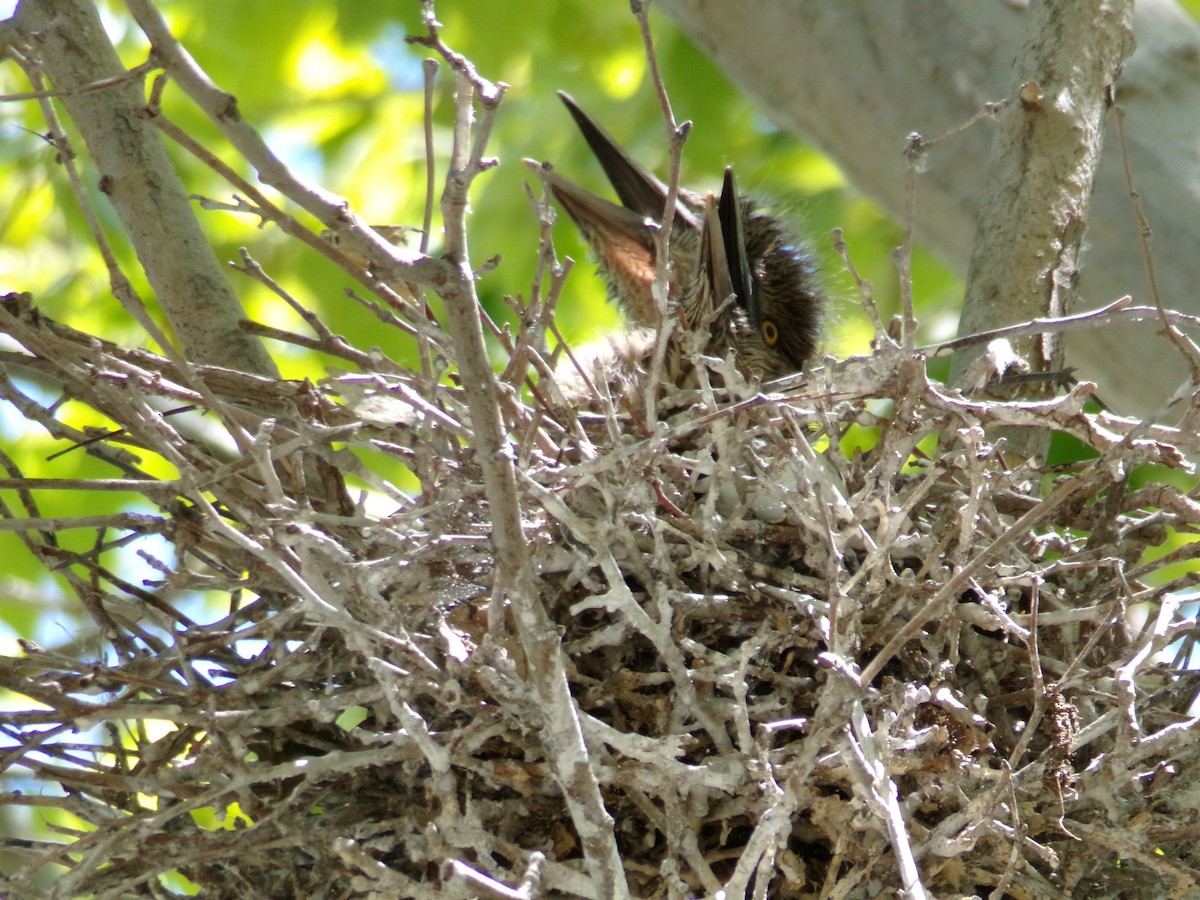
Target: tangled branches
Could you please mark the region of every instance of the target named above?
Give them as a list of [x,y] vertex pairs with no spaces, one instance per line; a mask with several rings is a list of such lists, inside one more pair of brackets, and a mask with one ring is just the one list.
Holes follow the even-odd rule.
[[[623,410],[616,442],[572,409],[511,389],[505,411],[530,570],[571,690],[591,776],[598,786],[629,892],[637,896],[862,896],[870,882],[919,884],[932,894],[1067,895],[1104,883],[1152,884],[1178,892],[1194,886],[1189,796],[1195,785],[1194,677],[1160,661],[1163,649],[1194,641],[1194,622],[1177,616],[1182,582],[1154,578],[1192,546],[1153,562],[1146,551],[1200,521],[1196,502],[1167,485],[1128,486],[1131,471],[1146,463],[1177,467],[1195,437],[1080,411],[1086,389],[1040,405],[970,400],[926,380],[922,361],[886,344],[877,355],[829,365],[787,393],[706,391],[674,399],[674,413],[652,427]],[[0,311],[0,326],[24,347],[23,364],[46,373],[121,429],[86,447],[124,475],[83,485],[42,484],[10,468],[6,486],[22,489],[25,540],[49,567],[65,574],[109,646],[101,656],[35,648],[4,662],[5,685],[38,705],[6,719],[6,766],[57,790],[8,800],[68,810],[84,826],[61,844],[28,843],[28,863],[8,881],[17,890],[47,865],[62,868],[52,895],[133,896],[170,868],[219,894],[393,893],[599,896],[576,817],[590,810],[564,802],[559,711],[548,707],[504,606],[495,622],[492,522],[462,391],[383,364],[315,386],[178,366],[164,358],[102,344],[40,316],[25,296],[9,295]],[[1056,471],[1006,465],[993,437],[1000,426],[1051,427],[1088,445],[1095,458]],[[295,474],[305,453],[397,499],[391,514],[324,511]],[[155,512],[50,522],[38,512],[35,491],[67,488],[135,493]],[[115,546],[162,537],[172,553],[145,555],[162,576],[134,586],[105,563]],[[381,453],[424,475],[415,500],[361,464]],[[204,621],[180,613],[178,599],[196,591],[229,597],[225,612]],[[66,552],[56,533],[81,526],[98,532],[92,552]],[[33,420],[62,425],[10,382],[3,389]],[[228,458],[220,433],[249,435],[246,455]],[[879,434],[869,451],[843,453],[863,427]],[[169,461],[176,475],[151,477],[147,459]],[[155,411],[183,404],[195,411],[173,417]]]
[[[1182,615],[1195,543],[1167,540],[1200,527],[1200,507],[1189,493],[1142,473],[1184,468],[1200,448],[1196,433],[1084,411],[1088,385],[1039,403],[989,400],[930,381],[923,356],[876,327],[876,351],[765,386],[746,383],[731,359],[696,360],[696,388],[629,389],[587,377],[565,390],[548,341],[565,272],[543,240],[542,275],[512,330],[492,327],[504,366],[494,372],[466,245],[466,201],[502,92],[441,43],[429,5],[425,41],[455,69],[460,106],[443,203],[445,256],[391,246],[343,204],[291,175],[176,42],[147,0],[128,2],[162,66],[261,176],[343,241],[327,243],[213,157],[205,160],[239,191],[236,204],[335,259],[379,300],[366,303],[381,325],[413,337],[421,365],[411,370],[347,341],[280,290],[246,255],[244,269],[294,305],[316,337],[289,335],[258,322],[191,323],[204,340],[166,356],[111,345],[43,315],[27,293],[0,301],[1,362],[0,398],[116,475],[68,481],[32,476],[5,454],[3,525],[73,591],[95,634],[0,659],[0,683],[23,701],[0,720],[7,806],[42,814],[58,833],[7,841],[20,860],[4,878],[5,896],[148,896],[191,885],[213,896],[865,897],[896,889],[910,896],[1186,896],[1197,889],[1195,621]],[[301,342],[349,365],[316,383],[279,379],[259,352],[212,358],[212,334],[233,334]],[[1011,429],[1050,431],[1077,447],[1066,463],[1048,468],[1004,452]],[[147,105],[91,117],[99,124],[147,122],[200,158],[204,150],[160,114],[157,83]],[[44,513],[45,498],[65,491],[125,498],[111,514]],[[80,433],[57,414],[65,403],[88,409],[112,427]],[[29,34],[41,41],[81,4],[62,4]],[[184,317],[195,304],[194,277],[164,310]],[[95,76],[79,102],[106,102],[108,83]],[[425,289],[445,301],[445,330],[419,295]],[[114,278],[114,293],[138,310],[129,281]],[[145,569],[137,583],[122,566],[133,551]],[[174,262],[144,251],[143,265]]]

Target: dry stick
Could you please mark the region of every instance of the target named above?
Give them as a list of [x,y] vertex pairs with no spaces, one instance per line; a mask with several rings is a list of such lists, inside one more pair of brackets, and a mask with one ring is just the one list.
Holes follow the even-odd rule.
[[[160,396],[187,403],[207,406],[207,394],[201,393],[188,381],[188,372],[195,371],[204,384],[210,384],[223,394],[246,402],[267,397],[277,404],[294,399],[302,389],[299,384],[211,366],[189,365],[187,372],[172,367],[172,361],[144,350],[121,348],[50,319],[34,310],[27,300],[8,303],[0,303],[0,330],[10,335],[36,357],[23,357],[18,354],[0,354],[0,359],[9,359],[14,364],[43,372],[47,361],[58,360],[60,365],[52,371],[60,382],[78,379],[78,384],[89,385],[92,374],[102,368],[111,369],[106,380],[112,380],[119,369],[122,373],[121,380],[130,377],[142,378]],[[225,410],[240,426],[255,426],[261,418],[234,405]],[[53,434],[63,434],[62,422],[37,418]],[[71,430],[71,439],[79,439],[81,433]],[[10,387],[4,393],[20,397]],[[81,374],[76,370],[85,364],[88,368]],[[89,397],[94,391],[89,387],[84,393]],[[32,412],[22,408],[23,415]]]
[[[1141,645],[1128,661],[1116,669],[1114,681],[1118,695],[1124,706],[1118,746],[1126,751],[1120,755],[1128,756],[1144,735],[1144,730],[1137,720],[1136,707],[1137,686],[1135,677],[1153,655],[1159,652],[1172,637],[1170,626],[1177,608],[1183,601],[1179,596],[1166,598],[1161,604],[1152,629],[1142,640]],[[1129,586],[1124,584],[1126,594],[1131,593]]]
[[[988,560],[1005,547],[1016,541],[1079,491],[1088,485],[1086,478],[1082,476],[1065,481],[1055,489],[1045,500],[1023,515],[1003,534],[994,540],[940,588],[919,613],[906,623],[876,655],[859,676],[859,683],[865,690],[891,658],[929,622],[943,611],[946,601],[958,595]],[[1096,469],[1095,464],[1088,469]]]
[[375,371],[378,361],[370,353],[361,351],[346,343],[339,337],[334,334],[329,340],[309,337],[254,321],[246,320],[242,327],[249,333],[273,340],[333,356],[354,364],[365,371]]
[[272,202],[266,196],[219,157],[165,116],[161,107],[161,97],[169,78],[160,76],[154,80],[147,108],[148,119],[164,134],[246,196],[253,205],[249,207],[239,202],[237,206],[216,203],[192,194],[203,208],[218,208],[233,212],[250,212],[259,218],[259,228],[269,220],[286,233],[340,264],[344,262],[348,272],[353,275],[365,274],[361,267],[353,263],[330,242],[322,239]]
[[362,848],[359,843],[348,837],[338,837],[333,840],[330,847],[346,866],[356,869],[369,879],[380,896],[400,896],[411,897],[415,900],[433,900],[444,895],[440,888],[432,888],[414,881],[401,873],[395,871],[373,857]]
[[[68,89],[46,89],[40,86],[34,91],[5,94],[0,94],[0,103],[21,102],[31,100],[39,100],[83,95],[93,93],[132,82],[139,82],[155,68],[156,64],[151,59],[129,69],[124,73],[92,81],[87,84]],[[6,40],[3,55],[12,59],[28,74],[29,59]]]
[[919,134],[915,136],[922,154],[946,141],[956,138],[975,125],[989,118],[994,118],[1001,112],[1007,108],[1010,103],[1009,99],[1000,101],[984,103],[981,109],[965,121],[956,126],[952,127],[940,135],[927,141],[922,139]]
[[[914,314],[911,271],[916,216],[917,188],[917,178],[929,150],[941,143],[959,135],[984,119],[994,117],[999,110],[1004,108],[1005,103],[990,103],[966,121],[928,142],[917,132],[910,134],[904,153],[905,164],[904,191],[903,240],[901,246],[892,254],[897,270],[902,301],[903,319],[902,345],[906,352],[912,352],[917,322]],[[852,273],[857,282],[857,273]],[[844,252],[839,251],[844,258]]]
[[[966,346],[981,343],[987,343],[999,338],[1010,338],[1042,334],[1050,331],[1067,332],[1102,327],[1117,321],[1142,321],[1141,316],[1161,318],[1163,312],[1147,307],[1130,307],[1132,298],[1127,295],[1101,308],[1080,313],[1058,317],[1039,317],[1025,322],[979,332],[934,345],[919,348],[919,352],[926,352],[933,358],[944,356]],[[1182,319],[1191,320],[1185,323],[1200,326],[1200,318],[1179,315]]]
[[429,340],[436,340],[441,337],[434,324],[412,308],[412,297],[396,291],[372,276],[352,255],[345,252],[335,243],[323,239],[275,204],[231,167],[163,115],[156,100],[164,81],[160,78],[155,84],[149,109],[152,123],[168,137],[246,196],[253,205],[243,204],[235,193],[239,205],[224,204],[196,195],[191,196],[205,209],[222,209],[236,213],[251,213],[263,221],[270,221],[282,230],[328,258],[386,302],[390,307],[405,314],[413,324],[396,319],[391,323],[407,334]]
[[145,534],[170,534],[171,524],[167,519],[140,513],[115,513],[101,515],[73,517],[67,516],[59,516],[46,518],[0,519],[0,532],[44,530],[54,533],[77,528],[132,529]]
[[433,111],[433,97],[436,75],[439,65],[437,59],[429,58],[423,61],[424,87],[424,150],[426,158],[426,192],[420,252],[424,254],[428,252],[431,235],[433,213],[435,205],[436,175],[436,165],[432,117]]
[[0,490],[36,490],[107,491],[175,495],[179,490],[179,481],[158,481],[135,479],[120,479],[116,478],[102,479],[51,478],[22,477],[18,478],[0,478]]
[[842,260],[847,272],[858,290],[863,308],[871,322],[875,333],[874,337],[875,345],[880,347],[894,342],[880,318],[877,305],[874,300],[872,285],[863,280],[850,258],[843,231],[840,227],[835,227],[832,232],[834,250]]
[[1194,897],[1197,882],[1194,868],[1174,864],[1156,847],[1152,846],[1149,841],[1133,840],[1130,832],[1120,829],[1114,829],[1106,824],[1100,827],[1076,820],[1072,823],[1078,834],[1078,839],[1113,850],[1113,857],[1134,860],[1164,879],[1168,879],[1175,883],[1175,888],[1169,891],[1163,886],[1164,893],[1157,895],[1172,898]]
[[[917,325],[913,307],[912,272],[912,253],[916,216],[918,157],[913,150],[915,145],[910,138],[909,148],[905,153],[905,194],[903,224],[903,240],[901,245],[893,254],[893,262],[896,267],[902,303],[903,323],[901,346],[906,353],[912,353]],[[918,143],[920,135],[915,135]]]
[[[435,201],[436,160],[433,141],[433,105],[435,81],[439,65],[436,59],[429,58],[423,61],[424,88],[423,97],[423,115],[424,149],[426,160],[426,191],[420,252],[426,255],[430,243]],[[438,376],[434,372],[433,362],[429,343],[422,334],[417,340],[419,360],[422,374],[426,380],[426,391],[431,394],[436,393]],[[429,305],[425,303],[425,311],[428,318],[433,318]],[[410,290],[417,296],[416,285],[409,285]]]
[[491,900],[528,900],[529,896],[526,891],[511,888],[458,860],[450,860],[442,867],[441,876],[447,887],[455,886],[462,889],[464,894]]
[[[766,801],[764,809],[756,815],[757,822],[742,851],[732,874],[726,882],[722,895],[726,897],[765,897],[766,886],[770,884],[776,863],[776,854],[780,848],[786,847],[788,835],[794,830],[793,818],[799,803],[794,791],[782,789],[775,780],[770,764],[764,760],[760,791]],[[758,890],[753,896],[748,893],[752,878]]]
[[657,406],[660,379],[672,333],[678,323],[669,302],[670,270],[670,241],[679,193],[679,182],[683,148],[691,129],[691,122],[678,124],[675,119],[658,63],[648,20],[650,0],[632,0],[631,8],[639,26],[648,66],[660,105],[669,140],[669,159],[668,190],[662,219],[655,237],[656,247],[656,277],[651,289],[658,315],[656,343],[644,393],[646,422],[658,422]]
[[[219,210],[237,214],[250,214],[258,217],[260,229],[267,221],[273,223],[285,233],[325,256],[362,283],[370,284],[372,280],[364,267],[335,243],[323,239],[275,204],[231,167],[166,117],[153,99],[148,107],[151,122],[165,135],[247,197],[249,202],[234,194],[234,204],[224,203],[196,194],[190,195],[204,210]],[[166,83],[164,79],[158,79],[155,83],[154,94]]]
[[[262,343],[238,328],[241,308],[203,234],[160,139],[137,124],[146,107],[140,86],[122,83],[85,101],[77,95],[66,103],[106,179],[105,188],[174,329],[190,360],[278,377],[278,370]],[[92,4],[45,3],[23,5],[18,26],[28,31],[31,42],[43,48],[42,60],[59,85],[67,87],[122,66],[106,36]],[[150,322],[147,329],[187,378],[192,369]],[[114,280],[114,290],[137,319],[139,305],[124,279]],[[195,377],[196,388],[227,421],[229,410]],[[249,446],[247,436],[234,425],[228,430],[244,451]]]
[[233,269],[261,283],[282,300],[316,333],[321,343],[334,343],[338,338],[318,316],[308,309],[265,272],[261,264],[257,262],[246,248],[242,247],[238,249],[243,265],[230,264]]
[[725,730],[725,723],[715,718],[702,702],[691,679],[684,655],[672,640],[669,622],[656,621],[637,603],[624,579],[621,570],[601,529],[597,529],[575,514],[551,491],[540,485],[524,473],[519,473],[528,490],[541,501],[547,512],[569,529],[575,538],[589,547],[594,554],[592,562],[601,568],[611,588],[602,608],[619,610],[633,628],[647,639],[655,648],[675,683],[682,702],[709,735],[717,752],[724,756],[732,755],[734,748]]
[[1125,129],[1125,109],[1114,104],[1113,110],[1121,152],[1124,177],[1134,216],[1138,227],[1139,243],[1143,257],[1143,263],[1151,298],[1162,317],[1163,330],[1172,344],[1181,354],[1190,370],[1193,385],[1200,385],[1200,366],[1197,362],[1197,357],[1200,353],[1194,343],[1178,332],[1167,319],[1158,285],[1157,273],[1151,245],[1152,231],[1141,203],[1141,198],[1135,187],[1129,160]]
[[1040,589],[1041,579],[1035,576],[1032,585],[1029,617],[1030,621],[1027,644],[1032,676],[1033,709],[1028,723],[1007,761],[1007,770],[1009,774],[1018,763],[1036,732],[1036,726],[1041,719],[1045,701],[1045,685],[1038,640],[1039,632]]
[[[989,900],[1001,900],[1008,895],[1008,889],[1016,875],[1021,856],[1020,850],[1024,829],[1020,819],[1020,808],[1017,800],[1011,767],[1004,763],[1002,768],[1003,786],[1007,788],[1009,796],[1008,810],[1014,821],[1012,828],[1015,839],[1011,841],[1009,857],[1004,870],[997,882],[996,887],[989,896]],[[1001,824],[993,820],[993,825],[997,826]]]
[[[393,246],[358,217],[345,200],[300,179],[272,152],[260,134],[240,117],[234,97],[218,88],[170,32],[159,10],[148,0],[129,0],[129,9],[151,43],[155,55],[192,101],[204,111],[248,162],[256,168],[260,181],[272,186],[331,228],[348,225],[356,243],[356,248],[376,271],[387,273],[390,278],[402,277],[404,283],[425,283],[445,276],[445,269],[438,262]],[[345,490],[339,479],[331,475],[332,485],[326,482],[325,473],[315,460],[307,460],[304,465],[304,481],[313,487],[317,498],[336,508],[346,505]],[[409,319],[419,323],[420,314],[412,314]],[[274,366],[268,355],[267,364]]]
[[351,208],[346,200],[298,177],[271,150],[263,138],[239,113],[235,97],[219,88],[197,64],[171,33],[158,8],[149,0],[127,0],[129,9],[151,43],[156,56],[187,95],[208,116],[235,148],[256,170],[261,181],[273,187],[331,228],[348,226],[356,235],[364,255],[378,271],[400,274],[404,281],[429,283],[443,276],[445,271],[437,262],[393,245],[377,234]]
[[[82,347],[70,346],[64,355],[62,349],[64,328],[45,328],[46,320],[32,314],[31,308],[25,316],[18,316],[5,306],[0,306],[0,321],[5,331],[32,353],[48,360],[62,360],[55,373],[60,383],[73,396],[87,399],[93,407],[104,411],[113,402],[120,403],[111,392],[117,388],[107,382],[95,380],[95,373],[104,367],[93,357],[98,356],[112,368],[119,368],[119,364],[104,357],[104,346],[95,347],[95,339],[88,336]],[[55,420],[47,429],[52,434],[62,434],[63,426]],[[75,443],[85,443],[90,436],[84,434],[71,435]],[[4,385],[11,388],[3,393],[12,400],[16,395],[4,378]],[[198,393],[203,391],[202,379],[193,377]],[[135,422],[126,422],[127,429],[132,429]],[[239,430],[236,425],[229,424],[230,431]],[[158,412],[153,412],[150,418],[157,418]],[[129,469],[110,459],[120,468]],[[178,458],[172,462],[183,463]],[[171,452],[165,453],[169,459]]]
[[[305,307],[264,271],[261,266],[244,247],[238,249],[243,261],[242,267],[230,262],[231,268],[261,283],[291,307],[318,336],[314,339],[261,323],[248,320],[242,320],[243,330],[253,334],[292,344],[340,358],[355,364],[364,371],[370,372],[377,371],[380,367],[379,353],[359,350],[329,328],[320,317]],[[412,334],[419,333],[393,317],[392,322]]]
[[[600,896],[622,899],[629,893],[612,825],[591,766],[574,700],[570,693],[561,642],[540,601],[539,580],[530,567],[523,529],[512,448],[505,442],[496,381],[484,343],[482,316],[469,259],[466,225],[468,190],[474,178],[493,163],[482,156],[505,87],[485,81],[464,58],[452,52],[441,40],[431,2],[424,2],[423,15],[428,35],[417,41],[438,51],[456,73],[456,112],[452,157],[442,201],[448,269],[442,291],[475,434],[475,458],[482,470],[492,524],[497,568],[488,612],[490,636],[501,645],[506,601],[511,603],[512,618],[525,656],[531,683],[545,716],[543,738],[547,757],[554,770]],[[479,91],[481,115],[472,140],[473,98]]]
[[872,729],[861,700],[855,699],[851,705],[849,726],[845,729],[846,743],[850,750],[847,758],[851,771],[858,776],[859,784],[876,815],[884,819],[903,885],[902,896],[908,900],[923,900],[927,895],[920,877],[898,796],[898,789],[888,770],[888,760],[879,751],[886,750],[888,743],[887,737]]
[[[149,313],[145,304],[120,266],[100,225],[89,196],[82,183],[70,144],[52,103],[46,99],[40,101],[41,109],[53,141],[90,231],[107,269],[112,290],[123,307],[189,380],[193,387],[210,401],[209,408],[221,414],[224,407],[208,390],[202,380],[191,376],[192,370]],[[25,70],[32,83],[42,85],[40,70],[29,64]],[[236,442],[242,443],[246,434],[240,429],[232,428],[231,433]],[[105,79],[105,86],[110,86],[121,79]],[[130,72],[130,76],[141,71],[140,67]],[[57,92],[38,92],[52,96]],[[74,93],[87,93],[82,89]]]
[[[537,366],[539,374],[553,373],[559,353],[565,354],[594,403],[594,407],[603,413],[610,444],[617,445],[620,431],[612,398],[605,384],[595,384],[586,367],[576,355],[554,321],[553,308],[574,264],[569,256],[558,264],[553,244],[551,229],[554,222],[553,206],[550,200],[551,194],[546,177],[550,170],[547,166],[526,160],[526,165],[540,175],[543,187],[542,197],[538,201],[527,186],[526,191],[538,217],[540,238],[537,273],[531,291],[531,299],[539,295],[547,259],[551,273],[551,293],[547,303],[543,308],[544,325],[556,339],[557,345],[550,363],[543,360]],[[588,459],[594,458],[595,452],[592,440],[586,435],[575,410],[570,416],[571,431],[577,438],[579,451]],[[549,386],[561,404],[567,405],[555,381],[551,377]]]
[[[538,410],[530,426],[537,426],[533,436],[551,460],[562,453],[562,448],[545,432],[543,412],[550,409],[546,394],[567,414],[558,421],[575,439],[585,458],[595,457],[590,441],[579,420],[578,410],[566,403],[554,374],[554,367],[546,359],[546,331],[553,333],[592,394],[596,395],[595,389],[555,325],[554,313],[573,265],[569,258],[561,264],[557,261],[552,234],[554,215],[548,188],[543,179],[543,193],[539,201],[527,184],[524,190],[537,218],[539,229],[539,244],[535,274],[530,286],[529,302],[522,310],[514,300],[512,306],[521,317],[521,329],[517,340],[518,351],[505,368],[504,381],[511,383],[531,365],[540,377],[536,385],[531,378],[525,379]],[[524,447],[519,463],[524,467],[530,447]],[[548,290],[543,287],[549,277]]]
[[[65,170],[70,184],[95,245],[99,251],[107,269],[114,293],[124,308],[166,352],[170,352],[172,346],[149,313],[122,270],[101,227],[89,194],[84,188],[69,140],[60,122],[53,103],[48,99],[54,92],[41,91],[47,98],[40,101],[41,112],[47,124],[50,138],[57,151],[58,162]],[[40,87],[42,83],[41,72],[29,63],[22,67],[32,84]]]

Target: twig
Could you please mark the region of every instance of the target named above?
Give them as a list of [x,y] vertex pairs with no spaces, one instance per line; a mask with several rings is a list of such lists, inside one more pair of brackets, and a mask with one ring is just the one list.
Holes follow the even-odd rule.
[[[577,712],[569,690],[561,646],[541,604],[538,579],[529,566],[512,450],[505,441],[498,400],[499,392],[483,341],[482,316],[468,254],[466,224],[467,193],[474,177],[494,163],[483,154],[505,86],[489,84],[463,59],[440,40],[431,2],[422,3],[427,33],[421,42],[436,49],[455,71],[457,82],[454,145],[442,205],[446,239],[447,278],[440,292],[444,299],[474,430],[475,459],[482,470],[490,509],[496,553],[496,571],[489,611],[489,630],[494,640],[501,641],[508,602],[530,673],[531,685],[539,696],[546,715],[546,747],[601,896],[619,898],[629,895],[609,816],[590,767]],[[473,136],[474,96],[478,95],[482,113]]]

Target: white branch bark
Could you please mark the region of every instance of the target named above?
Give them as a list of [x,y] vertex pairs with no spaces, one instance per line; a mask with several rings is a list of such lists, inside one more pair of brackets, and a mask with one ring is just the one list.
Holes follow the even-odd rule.
[[[1080,256],[1099,159],[1111,86],[1122,63],[1132,48],[1132,0],[1068,0],[1064,2],[1033,1],[1026,18],[1024,41],[1009,88],[1010,104],[999,114],[999,126],[987,169],[988,188],[975,238],[960,326],[960,336],[1041,317],[1069,315],[1076,303]],[[1025,339],[1018,348],[1036,372],[1062,368],[1061,337],[1051,332]],[[953,375],[961,375],[982,348],[956,354]]]
[[[159,133],[144,120],[145,98],[140,78],[123,79],[128,73],[115,52],[93,3],[74,0],[27,0],[20,5],[14,24],[36,50],[36,55],[83,138],[101,174],[101,188],[111,202],[164,311],[191,361],[265,375],[279,375],[259,339],[240,330],[239,321],[245,315],[191,208],[188,196],[166,153]],[[84,89],[107,79],[113,82],[94,91]]]

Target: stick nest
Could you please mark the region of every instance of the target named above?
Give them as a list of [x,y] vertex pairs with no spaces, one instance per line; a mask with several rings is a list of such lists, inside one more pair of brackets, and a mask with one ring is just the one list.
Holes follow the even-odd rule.
[[[1068,897],[1197,896],[1195,673],[1163,661],[1164,648],[1192,649],[1195,623],[1176,614],[1191,576],[1174,574],[1195,543],[1155,553],[1168,536],[1200,525],[1200,505],[1166,480],[1130,477],[1144,464],[1181,469],[1197,435],[1083,412],[1088,385],[1041,404],[970,399],[926,380],[924,360],[881,336],[878,354],[828,365],[768,395],[726,370],[696,391],[663,395],[655,422],[635,392],[583,412],[565,401],[546,367],[532,389],[515,363],[499,385],[532,585],[576,703],[573,722],[549,706],[496,582],[489,500],[459,388],[361,353],[357,371],[312,386],[190,366],[101,343],[40,316],[24,295],[9,295],[0,311],[3,329],[23,347],[24,361],[115,424],[113,435],[85,448],[121,473],[108,487],[141,495],[141,511],[86,524],[98,535],[91,551],[67,550],[38,509],[31,479],[22,494],[27,544],[71,585],[103,638],[3,659],[4,684],[35,703],[5,720],[7,773],[39,783],[6,801],[54,813],[62,843],[22,841],[6,896],[159,896],[162,874],[175,869],[211,897],[595,897],[603,854],[581,821],[609,832],[634,897],[871,897],[920,884],[931,896]],[[1004,459],[1002,429],[1052,429],[1080,461],[1050,469]],[[115,547],[151,536],[170,542],[171,554],[142,545],[160,577],[135,586],[109,567]],[[576,766],[596,780],[611,827],[556,775]],[[6,381],[3,394],[61,438],[83,439]],[[564,759],[579,729],[587,757]],[[164,417],[154,410],[184,405],[198,412]],[[397,488],[401,470],[420,490]]]

